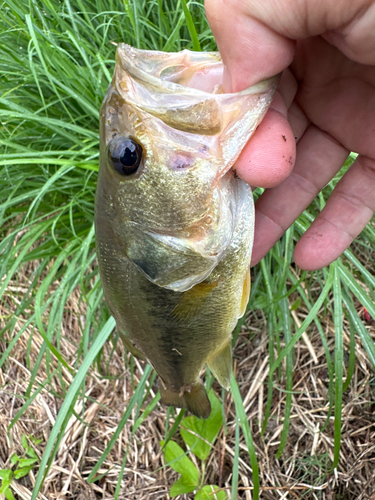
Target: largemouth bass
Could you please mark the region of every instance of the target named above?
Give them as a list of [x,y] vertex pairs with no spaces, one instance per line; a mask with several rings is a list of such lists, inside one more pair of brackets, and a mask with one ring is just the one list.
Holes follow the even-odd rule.
[[256,129],[270,104],[278,79],[271,78],[237,94],[222,93],[223,64],[218,53],[195,53],[187,50],[177,53],[167,53],[138,50],[121,43],[117,48],[114,76],[101,108],[101,149],[95,213],[97,252],[105,297],[126,347],[135,355],[149,362],[160,376],[162,403],[187,408],[198,417],[209,417],[210,403],[199,375],[206,364],[224,388],[229,389],[232,363],[231,335],[239,317],[244,314],[249,297],[250,285],[249,269],[254,229],[254,208],[251,188],[236,176],[232,168],[242,149]]

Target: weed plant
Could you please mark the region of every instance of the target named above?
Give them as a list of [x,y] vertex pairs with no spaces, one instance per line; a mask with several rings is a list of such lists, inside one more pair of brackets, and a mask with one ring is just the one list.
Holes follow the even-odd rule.
[[[207,51],[217,49],[205,17],[202,1],[142,0],[5,0],[0,5],[0,299],[17,276],[27,274],[30,286],[12,290],[11,314],[3,316],[0,339],[6,347],[0,354],[0,368],[5,367],[24,331],[39,332],[44,341],[35,364],[28,359],[27,364],[31,374],[28,389],[22,397],[22,405],[11,425],[20,418],[43,388],[49,388],[52,377],[60,377],[62,392],[54,395],[63,403],[43,455],[32,498],[36,498],[60,443],[77,398],[83,397],[86,373],[92,363],[99,363],[102,347],[113,331],[114,322],[105,306],[95,259],[93,209],[98,167],[99,145],[98,127],[99,109],[113,72],[115,48],[112,43],[125,42],[141,49],[176,51],[184,48]],[[355,334],[362,342],[371,363],[375,367],[375,346],[359,312],[361,305],[375,318],[374,296],[375,282],[373,270],[375,239],[375,228],[370,224],[344,256],[322,271],[297,275],[291,265],[293,245],[323,207],[333,188],[354,159],[352,154],[339,173],[254,270],[249,310],[262,309],[266,315],[269,334],[269,362],[268,397],[262,425],[265,430],[270,414],[275,384],[284,383],[286,392],[284,421],[277,457],[281,456],[288,438],[293,387],[294,347],[311,324],[315,324],[320,333],[330,379],[328,420],[333,415],[335,431],[333,469],[339,462],[342,396],[350,382],[355,362]],[[158,402],[159,395],[152,399],[147,396],[156,375],[147,367],[116,432],[88,480],[92,480],[132,414],[134,434]],[[60,351],[62,319],[70,296],[78,288],[88,313],[81,320],[82,335],[73,366]],[[237,498],[238,464],[240,427],[244,435],[253,474],[253,499],[259,496],[259,478],[255,451],[241,395],[233,377],[232,388],[238,420],[236,435],[231,498]],[[343,323],[350,320],[352,340],[346,381],[343,378]],[[324,312],[334,317],[335,337],[334,356],[330,351],[320,319]],[[291,312],[302,303],[308,311],[301,325],[296,324]],[[46,367],[46,379],[35,392],[34,384],[42,360]],[[166,436],[166,443],[173,437],[183,416],[182,411]],[[75,378],[68,388],[61,374],[67,369]],[[23,326],[15,328],[21,316]],[[29,263],[36,261],[37,265],[29,269]]]

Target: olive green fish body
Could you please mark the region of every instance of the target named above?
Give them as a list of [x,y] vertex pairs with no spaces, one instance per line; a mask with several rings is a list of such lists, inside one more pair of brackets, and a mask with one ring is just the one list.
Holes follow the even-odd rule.
[[198,416],[208,417],[210,411],[209,402],[198,374],[207,363],[223,387],[228,388],[231,369],[231,335],[238,319],[244,312],[250,288],[249,273],[254,223],[254,209],[251,189],[230,170],[244,145],[259,123],[269,104],[277,80],[262,82],[246,92],[232,95],[219,93],[222,65],[217,54],[192,53],[188,51],[172,54],[136,50],[121,44],[117,51],[115,75],[101,109],[101,161],[96,199],[96,234],[99,265],[105,296],[125,344],[134,354],[148,360],[161,378],[162,399],[165,403],[187,408]]
[[[233,237],[218,265],[204,281],[184,292],[177,292],[155,285],[146,278],[132,262],[115,251],[111,245],[98,243],[98,250],[102,279],[106,297],[120,333],[126,339],[128,347],[137,355],[140,351],[156,370],[166,388],[180,395],[182,388],[188,388],[199,379],[199,374],[206,362],[210,363],[224,347],[229,347],[228,358],[220,361],[226,363],[222,371],[213,370],[222,385],[229,388],[231,361],[231,334],[239,317],[243,315],[248,296],[249,285],[248,281],[249,261],[251,256],[253,220],[253,202],[250,189],[241,180],[232,178],[232,183],[238,187],[242,198]],[[104,232],[100,233],[104,241],[113,241],[115,236],[110,227],[103,221]],[[186,406],[182,397],[178,406]]]

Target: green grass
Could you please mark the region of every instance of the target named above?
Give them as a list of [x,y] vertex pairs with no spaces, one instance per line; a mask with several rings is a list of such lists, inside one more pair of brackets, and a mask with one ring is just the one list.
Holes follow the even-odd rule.
[[[22,334],[27,330],[39,330],[44,342],[36,363],[26,360],[31,376],[23,404],[11,424],[16,422],[45,386],[52,392],[51,378],[60,377],[62,392],[54,395],[64,402],[46,448],[32,499],[35,499],[73,410],[76,399],[84,394],[85,375],[91,363],[98,362],[101,348],[111,332],[113,322],[105,305],[95,260],[93,210],[99,155],[98,119],[100,105],[112,76],[115,49],[111,43],[126,42],[139,48],[175,51],[185,48],[197,50],[215,50],[215,43],[205,18],[202,2],[162,0],[148,1],[56,0],[25,2],[7,0],[1,3],[0,21],[0,299],[4,296],[10,281],[17,282],[17,277],[27,272],[30,285],[26,291],[13,291],[10,316],[2,317],[1,339],[6,340],[6,350],[0,354],[0,367],[5,366]],[[341,175],[354,159],[350,158],[344,168],[255,269],[249,308],[264,310],[269,330],[270,373],[268,383],[268,402],[265,409],[264,430],[270,416],[275,384],[283,385],[286,392],[284,422],[278,453],[280,457],[287,441],[290,418],[295,344],[311,323],[315,324],[321,336],[330,378],[330,408],[327,418],[334,413],[335,436],[333,468],[338,465],[341,425],[341,408],[343,393],[348,386],[354,369],[354,334],[359,335],[371,362],[375,367],[375,346],[358,313],[358,302],[375,318],[374,294],[375,278],[361,261],[368,257],[373,264],[372,249],[375,245],[375,229],[369,225],[350,249],[328,269],[308,274],[303,272],[299,281],[290,265],[293,245],[321,209]],[[87,311],[74,365],[61,354],[62,321],[70,296],[80,286],[80,299]],[[233,378],[232,389],[238,418],[231,497],[236,499],[237,491],[240,426],[244,435],[253,472],[254,498],[259,490],[259,475],[250,429],[237,386]],[[144,403],[154,376],[148,368],[116,432],[103,455],[100,464],[115,442],[133,409],[137,408],[133,432],[139,427],[158,400]],[[343,383],[343,318],[349,319],[352,331],[348,379]],[[335,356],[332,362],[320,319],[322,312],[333,315],[335,331]],[[294,303],[303,303],[309,312],[299,329],[289,312]],[[41,361],[46,362],[46,379],[33,393]],[[75,376],[74,384],[67,388],[62,375],[63,366]],[[165,440],[173,437],[183,416],[181,411]],[[22,317],[22,328],[15,328],[18,319]],[[100,463],[88,479],[93,480]],[[29,269],[28,264],[36,261],[38,265]],[[168,412],[172,421],[175,412]]]

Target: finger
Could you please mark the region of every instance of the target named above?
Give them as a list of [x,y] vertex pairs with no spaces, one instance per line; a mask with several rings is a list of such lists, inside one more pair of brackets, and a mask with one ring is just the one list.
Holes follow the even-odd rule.
[[375,67],[359,65],[349,60],[335,48],[328,44],[320,37],[315,37],[306,40],[298,41],[296,55],[292,66],[293,72],[300,84],[297,95],[296,100],[309,118],[314,124],[334,137],[347,148],[370,158],[375,158],[375,143],[374,139],[375,121]]
[[248,2],[233,0],[205,0],[206,14],[215,38],[226,69],[224,73],[224,92],[236,92],[244,89],[265,78],[279,73],[291,63],[294,51],[294,42],[279,34],[265,24],[253,18],[247,8]]
[[297,144],[305,132],[310,123],[310,121],[303,111],[301,107],[294,101],[289,108],[288,113],[288,120],[290,124],[295,139]]
[[311,202],[320,191],[340,169],[348,155],[348,151],[328,135],[325,134],[314,126],[310,125],[301,139],[297,147],[297,160],[292,173],[283,183],[274,188],[266,190],[256,203],[255,236],[252,261],[252,265],[258,263],[283,234],[286,230]]
[[294,259],[297,265],[303,269],[310,270],[318,269],[329,264],[339,257],[370,220],[375,210],[375,160],[362,156],[358,156],[355,162],[337,185],[322,212],[302,237],[295,248]]
[[286,68],[283,72],[278,86],[277,91],[281,96],[286,107],[286,109],[289,109],[291,105],[294,100],[296,93],[298,89],[298,84],[296,79],[290,69]]
[[238,159],[235,166],[237,174],[250,185],[267,188],[273,187],[281,183],[291,173],[295,160],[295,143],[303,134],[309,123],[308,119],[299,106],[293,101],[297,88],[296,80],[290,71],[286,70],[283,74],[277,91],[275,95],[270,109],[260,126]]
[[226,92],[235,92],[243,89],[266,77],[277,73],[289,66],[293,58],[294,50],[294,40],[300,40],[307,37],[323,35],[349,57],[362,63],[373,64],[375,40],[373,25],[375,9],[373,0],[364,0],[337,2],[314,2],[307,0],[281,2],[277,0],[245,2],[241,0],[206,0],[205,4],[207,17],[216,40],[226,68],[225,76]]
[[293,167],[295,159],[295,141],[293,133],[286,117],[287,111],[284,103],[279,95],[274,100],[271,107],[254,135],[247,144],[243,150],[235,165],[236,173],[246,182],[253,186],[266,187],[272,187],[283,181],[290,173]]
[[375,65],[375,42],[374,29],[375,7],[374,2],[368,1],[360,8],[359,15],[354,16],[350,23],[345,23],[341,30],[332,30],[325,33],[324,38],[335,46],[349,58],[363,64]]

